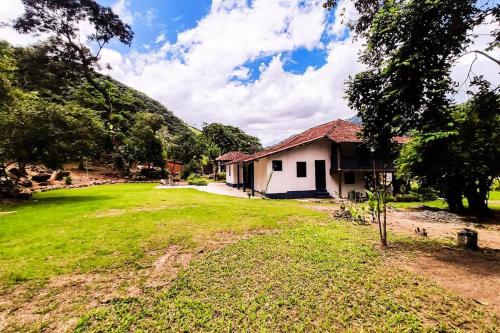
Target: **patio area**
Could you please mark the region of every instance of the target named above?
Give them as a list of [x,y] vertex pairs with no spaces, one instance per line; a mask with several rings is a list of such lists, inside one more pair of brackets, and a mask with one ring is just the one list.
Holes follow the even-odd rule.
[[[155,188],[162,189],[173,189],[192,188],[204,192],[215,194],[244,198],[248,198],[248,192],[244,192],[235,188],[228,186],[224,183],[217,183],[213,182],[215,183],[210,183],[206,186],[182,185],[176,186],[160,185]],[[253,198],[260,198],[260,196],[257,192],[256,194]]]

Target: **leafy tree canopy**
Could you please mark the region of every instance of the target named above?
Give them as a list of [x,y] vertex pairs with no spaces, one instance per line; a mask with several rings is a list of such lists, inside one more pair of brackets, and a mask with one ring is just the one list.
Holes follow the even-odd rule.
[[206,139],[211,143],[219,147],[222,154],[232,151],[239,151],[247,153],[253,153],[262,149],[262,146],[259,139],[253,136],[247,134],[237,127],[225,125],[218,123],[205,124],[205,122],[202,132]]
[[[13,26],[16,30],[22,33],[41,34],[48,34],[49,36],[46,46],[50,50],[49,54],[67,67],[71,67],[72,72],[82,75],[104,98],[108,107],[105,118],[110,118],[113,112],[112,102],[106,87],[99,84],[95,79],[95,70],[98,66],[101,50],[114,38],[127,45],[130,45],[133,37],[133,33],[129,25],[124,24],[111,8],[102,6],[93,0],[22,0],[26,12],[14,21]],[[80,41],[81,33],[79,25],[83,22],[88,22],[94,29],[85,42]]]
[[42,163],[50,167],[61,167],[63,163],[80,159],[84,157],[92,157],[100,153],[100,141],[104,134],[104,128],[98,116],[94,111],[83,108],[75,104],[60,105],[43,100],[34,94],[20,93],[8,109],[0,111],[0,156],[2,164],[9,162],[16,162],[21,168],[30,163]]

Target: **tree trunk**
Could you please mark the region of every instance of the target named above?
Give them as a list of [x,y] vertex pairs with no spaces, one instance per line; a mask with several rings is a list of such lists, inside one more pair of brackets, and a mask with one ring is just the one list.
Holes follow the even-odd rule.
[[483,217],[488,215],[489,211],[487,205],[487,199],[488,189],[485,185],[480,182],[479,188],[468,188],[465,193],[468,203],[469,207],[469,211],[473,214],[479,217]]

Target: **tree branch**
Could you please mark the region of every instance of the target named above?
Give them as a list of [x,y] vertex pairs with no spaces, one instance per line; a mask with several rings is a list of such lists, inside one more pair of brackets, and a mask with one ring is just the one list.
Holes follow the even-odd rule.
[[488,54],[482,51],[478,50],[472,50],[462,55],[455,60],[455,61],[468,54],[473,53],[480,54],[486,57],[494,62],[498,65],[500,66],[500,60],[498,60],[494,58]]

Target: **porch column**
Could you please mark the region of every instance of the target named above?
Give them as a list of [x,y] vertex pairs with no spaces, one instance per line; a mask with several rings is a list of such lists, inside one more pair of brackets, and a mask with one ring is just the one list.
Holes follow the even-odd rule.
[[255,172],[254,167],[255,169],[254,163],[252,160],[251,165],[251,179],[250,177],[251,185],[251,192],[252,196],[255,196],[254,181],[255,183]]
[[239,191],[240,187],[240,173],[239,164],[237,163],[232,165],[236,165],[237,173],[236,171],[237,175],[237,188]]
[[243,176],[243,192],[247,191],[246,190],[246,176],[245,163],[242,164]]
[[344,172],[340,171],[339,172],[339,198],[342,199],[342,173]]

